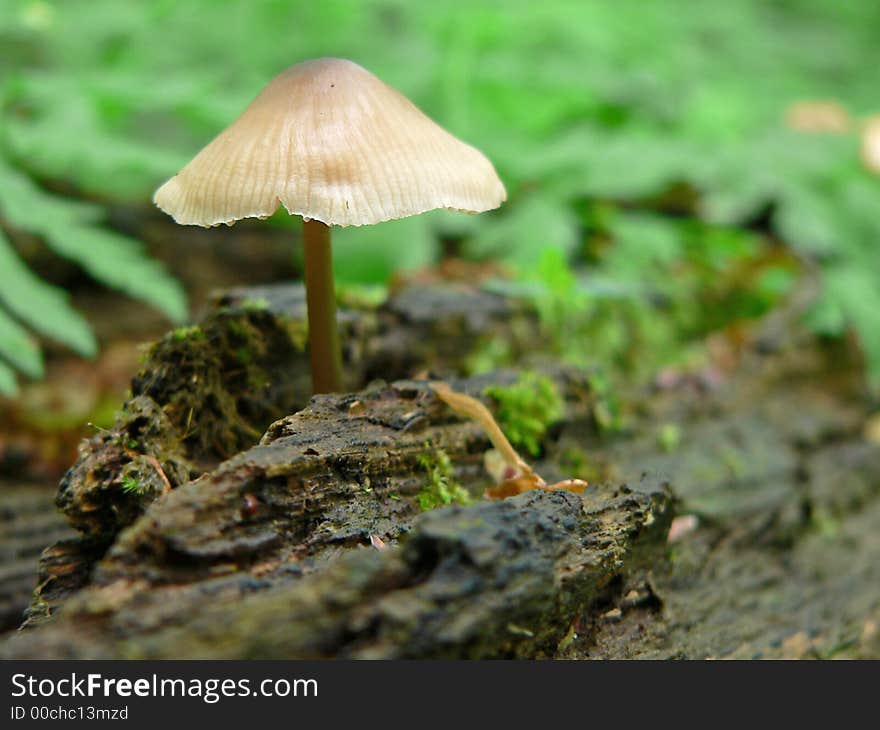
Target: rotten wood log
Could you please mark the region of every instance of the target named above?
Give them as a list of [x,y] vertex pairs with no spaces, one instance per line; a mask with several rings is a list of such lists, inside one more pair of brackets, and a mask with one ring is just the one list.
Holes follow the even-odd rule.
[[[231,290],[218,295],[196,326],[177,329],[149,348],[132,383],[132,393],[111,427],[82,442],[79,458],[63,478],[56,500],[74,527],[90,537],[86,543],[68,542],[74,534],[51,508],[51,496],[35,488],[24,501],[18,485],[0,490],[0,544],[8,576],[0,584],[0,630],[18,627],[35,583],[53,588],[41,589],[28,620],[41,621],[52,606],[89,576],[89,562],[99,557],[121,527],[132,523],[152,500],[212,468],[220,461],[256,443],[271,422],[302,407],[309,400],[310,380],[305,348],[305,301],[302,286],[291,284]],[[427,366],[439,374],[460,372],[468,358],[491,341],[499,340],[513,357],[525,351],[539,339],[535,318],[522,305],[467,285],[448,283],[400,290],[381,307],[352,303],[339,309],[345,340],[346,374],[354,391],[376,377],[398,379]],[[33,560],[49,544],[37,577]]]
[[[456,469],[449,475],[477,494],[490,483],[481,462],[490,444],[478,425],[456,418],[423,382],[406,381],[353,394],[319,396],[305,409],[272,425],[261,443],[157,500],[119,536],[95,567],[89,584],[66,602],[58,619],[11,640],[6,651],[13,656],[520,656],[550,652],[569,631],[576,614],[600,600],[647,546],[662,552],[671,512],[668,491],[659,483],[590,489],[583,497],[561,492],[533,492],[510,500],[420,513],[417,496],[430,478],[424,457],[442,453]],[[386,552],[363,547],[378,535],[390,548]]]
[[[839,347],[828,349],[790,323],[758,338],[734,373],[722,378],[683,373],[627,398],[639,405],[623,432],[599,439],[588,418],[567,418],[545,438],[547,477],[604,475],[610,483],[636,482],[642,470],[673,472],[680,513],[687,526],[668,547],[647,529],[624,548],[619,571],[599,594],[579,593],[583,605],[555,655],[569,657],[880,657],[880,547],[875,528],[880,511],[880,444],[865,428],[878,403],[865,392],[862,367]],[[435,642],[423,651],[396,642],[398,618],[386,615],[384,596],[394,610],[405,588],[383,578],[400,575],[428,592],[426,611],[414,624],[439,632],[472,614],[449,613],[429,599],[438,589],[436,569],[423,582],[403,556],[425,523],[447,513],[443,510],[419,516],[411,495],[378,489],[401,514],[386,524],[370,500],[378,494],[372,483],[358,491],[351,480],[352,499],[335,514],[363,518],[334,542],[333,533],[345,520],[321,520],[322,509],[304,511],[314,523],[291,542],[291,556],[282,555],[286,532],[271,533],[273,519],[297,531],[281,510],[268,513],[251,490],[214,504],[223,521],[235,515],[269,523],[268,544],[265,524],[245,541],[240,556],[225,560],[217,550],[227,536],[208,527],[201,532],[184,521],[214,514],[186,507],[167,530],[130,528],[137,537],[125,550],[126,529],[94,571],[89,566],[104,554],[78,541],[58,544],[43,565],[41,590],[29,626],[43,618],[45,627],[23,633],[4,649],[8,656],[169,656],[173,644],[196,655],[301,656],[534,656],[548,652],[559,634],[529,644],[532,624],[511,620],[505,630],[525,640],[493,654],[459,633],[460,648]],[[452,447],[457,478],[477,493],[485,483],[476,454],[488,445],[475,431],[472,452]],[[220,454],[206,455],[196,437],[183,447],[207,482],[222,472],[214,466]],[[403,417],[389,435],[442,427],[440,410],[426,420]],[[557,380],[570,403],[584,404],[583,382]],[[455,575],[470,580],[477,590],[496,596],[491,585],[457,568]],[[590,494],[607,506],[616,499],[613,488],[600,487]],[[267,311],[263,302],[246,298],[232,305],[248,311]],[[377,603],[357,603],[363,582],[375,589]],[[302,620],[325,642],[312,643],[295,629]],[[370,534],[386,538],[390,551],[368,549]],[[503,552],[535,547],[517,536]],[[48,622],[49,610],[87,584]],[[416,395],[408,413],[434,408]],[[179,615],[169,601],[179,597],[192,613]],[[659,438],[672,423],[677,431],[673,442]],[[325,634],[309,617],[326,616]],[[182,527],[181,552],[170,533]],[[490,635],[501,625],[474,623]],[[576,473],[586,452],[588,474]],[[514,316],[499,332],[519,327]],[[269,477],[257,471],[252,486]],[[366,614],[367,629],[356,618]]]
[[[304,291],[298,284],[239,289],[219,296],[199,325],[175,330],[151,347],[132,383],[132,397],[126,402],[113,427],[94,436],[81,446],[81,455],[62,480],[56,502],[76,529],[95,538],[108,539],[143,512],[144,506],[171,488],[181,485],[256,442],[270,423],[304,406],[310,394]],[[378,309],[342,309],[339,314],[344,351],[346,386],[356,391],[375,378],[392,379],[409,377],[414,371],[428,368],[439,374],[460,372],[468,358],[491,340],[501,339],[512,358],[531,349],[540,338],[534,317],[520,304],[470,286],[450,284],[403,290]]]
[[[658,387],[642,402],[644,411],[626,438],[591,446],[590,456],[618,480],[638,469],[670,471],[674,476],[678,518],[668,560],[652,565],[648,601],[640,602],[645,586],[625,586],[606,611],[584,616],[584,630],[558,656],[576,658],[880,658],[880,542],[876,527],[880,522],[880,417],[877,398],[866,389],[861,362],[841,343],[822,343],[791,326],[783,346],[767,341],[745,353],[746,362],[733,374],[708,386],[685,374]],[[675,445],[664,445],[658,437],[665,424],[676,424]]]
[[[450,477],[478,494],[492,483],[483,466],[483,455],[492,445],[478,424],[460,421],[435,395],[426,381],[400,382],[391,387],[379,385],[363,393],[314,397],[309,407],[272,425],[257,447],[242,452],[194,482],[204,490],[205,501],[192,504],[177,493],[191,494],[190,489],[159,490],[147,483],[140,493],[121,495],[112,491],[94,491],[91,511],[117,515],[128,505],[137,504],[126,517],[136,527],[123,533],[102,565],[106,571],[118,546],[140,534],[145,542],[155,539],[136,526],[148,524],[137,518],[156,499],[165,504],[161,523],[174,544],[157,549],[161,553],[214,555],[218,564],[237,556],[244,560],[269,562],[273,555],[261,549],[266,545],[284,544],[291,553],[317,555],[321,549],[365,541],[369,531],[393,538],[405,530],[416,507],[417,495],[429,479],[429,465],[441,454],[451,465]],[[85,550],[66,544],[48,549],[40,568],[40,580],[27,616],[27,625],[44,621],[67,596],[80,588],[72,577],[92,575],[89,565],[73,566],[78,557],[96,562],[114,542],[117,531],[84,535]],[[556,384],[568,403],[563,421],[571,428],[582,430],[591,417],[592,395],[584,372],[558,368],[554,374]],[[478,397],[488,385],[509,386],[518,379],[517,371],[508,370],[456,381],[457,387]],[[237,545],[224,538],[230,526],[245,521],[247,540],[236,534]],[[319,520],[321,524],[302,546],[293,541]],[[351,494],[361,492],[375,496],[365,502],[350,503]],[[266,525],[288,525],[284,532],[264,531]],[[168,580],[185,583],[192,577],[177,575]],[[208,560],[191,564],[215,571]],[[303,513],[295,524],[290,515]],[[191,536],[203,542],[190,545]]]

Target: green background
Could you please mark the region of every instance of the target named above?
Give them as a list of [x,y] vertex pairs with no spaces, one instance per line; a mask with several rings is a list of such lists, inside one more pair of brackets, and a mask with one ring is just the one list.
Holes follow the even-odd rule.
[[[210,138],[229,123],[275,73],[300,60],[327,54],[352,58],[404,93],[441,124],[491,157],[509,190],[509,201],[500,211],[475,217],[438,213],[362,229],[345,229],[337,235],[336,266],[340,281],[384,284],[394,270],[417,268],[438,260],[441,239],[454,240],[460,256],[503,261],[512,277],[495,285],[536,299],[563,358],[628,369],[693,358],[706,334],[768,311],[798,282],[817,273],[818,295],[806,316],[811,328],[833,337],[854,328],[876,379],[880,375],[880,180],[860,162],[857,123],[845,134],[811,134],[787,128],[786,112],[796,101],[834,99],[856,120],[880,111],[880,4],[863,0],[571,0],[483,2],[365,0],[211,2],[166,0],[4,0],[0,5],[0,217],[0,391],[14,389],[13,368],[36,377],[43,367],[35,333],[57,339],[87,356],[96,350],[87,322],[67,304],[66,294],[31,275],[13,245],[16,231],[33,232],[59,255],[75,260],[97,280],[150,302],[178,321],[186,316],[185,292],[137,242],[105,228],[103,206],[111,202],[146,208],[155,187],[185,164]],[[46,181],[63,182],[75,200],[46,192]],[[293,225],[277,215],[273,225]]]

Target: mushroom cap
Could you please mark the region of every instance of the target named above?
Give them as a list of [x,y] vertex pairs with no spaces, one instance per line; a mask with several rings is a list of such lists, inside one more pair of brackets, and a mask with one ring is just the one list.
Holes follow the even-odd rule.
[[499,207],[507,194],[491,163],[480,151],[458,140],[431,120],[404,96],[355,63],[344,59],[324,58],[296,64],[273,79],[235,121],[203,149],[188,165],[155,192],[154,203],[181,224],[212,226],[249,217],[267,218],[282,204],[290,214],[339,226],[371,224],[443,208],[475,213]]

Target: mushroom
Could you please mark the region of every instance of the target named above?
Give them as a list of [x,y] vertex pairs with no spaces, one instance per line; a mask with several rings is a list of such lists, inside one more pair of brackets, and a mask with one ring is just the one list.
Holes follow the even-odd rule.
[[200,152],[188,165],[156,191],[153,202],[180,224],[210,227],[250,217],[267,218],[282,204],[290,215],[302,216],[311,370],[315,393],[342,390],[341,356],[337,326],[329,226],[369,225],[441,208],[476,213],[500,207],[507,194],[491,163],[482,153],[452,136],[427,117],[404,96],[352,61],[327,57],[296,64],[273,79],[235,121]]
[[498,484],[485,490],[485,497],[492,499],[501,499],[519,494],[534,489],[547,491],[564,490],[580,494],[589,486],[587,482],[579,479],[567,479],[550,485],[522,459],[511,444],[490,412],[482,402],[471,396],[453,391],[447,382],[433,381],[428,384],[439,399],[456,412],[475,421],[480,425],[506,466],[501,472]]
[[876,114],[866,119],[863,125],[861,137],[861,154],[862,160],[866,168],[871,172],[876,174],[880,174],[880,114]]

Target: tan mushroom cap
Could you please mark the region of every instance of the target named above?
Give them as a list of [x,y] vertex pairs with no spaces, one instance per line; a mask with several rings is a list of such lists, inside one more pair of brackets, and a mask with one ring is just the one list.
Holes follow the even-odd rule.
[[290,214],[339,226],[372,224],[443,208],[475,213],[497,208],[506,198],[506,191],[489,160],[476,149],[451,136],[401,94],[355,63],[344,59],[326,58],[296,64],[273,79],[236,121],[212,141],[182,171],[155,191],[154,203],[180,223],[207,226],[232,223],[245,217],[268,217],[282,204]]

